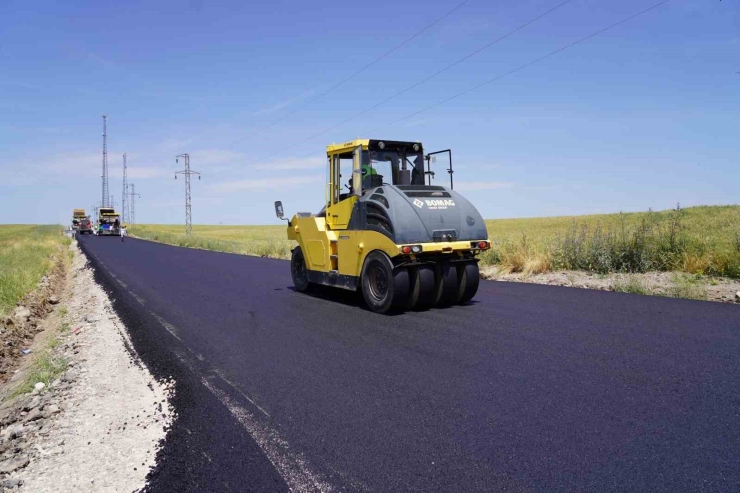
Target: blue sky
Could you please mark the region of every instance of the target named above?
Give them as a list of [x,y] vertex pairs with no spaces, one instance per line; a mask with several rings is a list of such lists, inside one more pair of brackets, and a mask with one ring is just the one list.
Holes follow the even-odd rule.
[[738,203],[740,171],[740,3],[730,0],[674,0],[607,32],[449,102],[392,125],[387,124],[511,70],[654,4],[649,1],[572,0],[533,24],[397,98],[316,138],[306,140],[430,75],[558,4],[563,0],[468,1],[450,15],[355,78],[268,129],[257,131],[292,112],[457,6],[462,0],[378,0],[371,2],[273,0],[269,2],[208,1],[57,2],[5,0],[0,11],[0,223],[66,223],[74,207],[91,208],[100,198],[102,112],[109,115],[108,136],[111,189],[117,205],[121,200],[122,152],[128,155],[130,181],[137,185],[137,222],[178,223],[184,222],[184,189],[174,155],[189,152],[192,168],[204,174],[193,186],[193,218],[196,223],[275,224],[272,201],[282,199],[287,212],[320,210],[323,199],[325,145],[358,137],[422,141],[427,151],[453,148],[456,184],[488,218],[559,215],[661,209],[682,205]]

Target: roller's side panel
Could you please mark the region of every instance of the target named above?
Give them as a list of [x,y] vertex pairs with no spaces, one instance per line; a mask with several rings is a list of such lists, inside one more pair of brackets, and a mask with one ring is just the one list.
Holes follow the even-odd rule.
[[331,266],[330,257],[330,237],[334,236],[333,232],[327,231],[325,218],[313,217],[302,217],[294,216],[288,229],[288,237],[297,241],[303,252],[308,271],[328,272]]
[[380,233],[373,231],[359,231],[346,230],[342,231],[337,231],[338,263],[338,268],[339,274],[359,277],[366,257],[371,251],[380,250],[388,254],[391,258],[398,255],[399,251],[397,246],[386,236]]

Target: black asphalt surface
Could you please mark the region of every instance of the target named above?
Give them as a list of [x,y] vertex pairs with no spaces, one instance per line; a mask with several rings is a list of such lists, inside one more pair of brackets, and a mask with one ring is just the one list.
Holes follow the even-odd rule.
[[344,491],[740,491],[740,306],[528,284],[483,282],[471,305],[390,316],[377,315],[363,308],[360,296],[328,289],[312,297],[293,291],[288,262],[179,248],[132,239],[80,237],[81,246],[96,267],[98,279],[111,291],[116,309],[127,324],[136,350],[158,378],[174,377],[177,382],[174,404],[179,416],[158,456],[158,467],[150,476],[149,491],[278,491],[310,489]]

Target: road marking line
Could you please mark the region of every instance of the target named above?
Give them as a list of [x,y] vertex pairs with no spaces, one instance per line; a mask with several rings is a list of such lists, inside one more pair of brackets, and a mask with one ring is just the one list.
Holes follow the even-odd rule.
[[181,338],[177,335],[177,329],[173,325],[169,323],[160,316],[153,311],[149,311],[150,314],[169,332],[189,350],[190,350]]
[[201,380],[203,384],[231,413],[243,426],[256,442],[287,484],[291,491],[304,492],[330,492],[334,489],[318,474],[311,470],[302,454],[293,452],[286,441],[273,429],[262,423],[249,411],[236,403],[225,393],[211,384],[204,376]]

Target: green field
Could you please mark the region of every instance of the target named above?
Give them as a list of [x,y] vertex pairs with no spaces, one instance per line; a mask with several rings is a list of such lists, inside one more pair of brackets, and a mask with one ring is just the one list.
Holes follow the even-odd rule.
[[21,298],[33,289],[54,263],[53,256],[60,245],[68,244],[70,240],[61,234],[62,227],[58,225],[39,226],[33,225],[0,225],[0,318],[7,316]]
[[[740,278],[740,206],[702,206],[656,212],[537,218],[486,220],[493,248],[482,256],[482,265],[497,265],[510,272],[536,273],[560,269],[593,271],[598,273],[619,272],[675,271]],[[235,253],[288,259],[293,242],[287,240],[285,226],[193,226],[193,237],[184,236],[184,227],[180,225],[137,225],[129,228],[133,236],[175,245]]]

